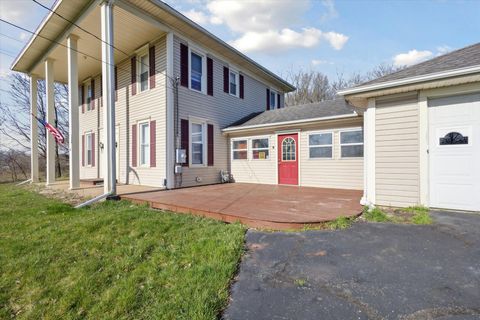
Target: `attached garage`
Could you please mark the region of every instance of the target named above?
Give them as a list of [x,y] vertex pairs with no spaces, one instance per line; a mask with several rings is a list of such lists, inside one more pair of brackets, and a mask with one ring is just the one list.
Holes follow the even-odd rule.
[[403,207],[421,205],[434,208],[475,211],[480,211],[480,43],[446,54],[349,89],[341,90],[339,94],[356,107],[363,110],[365,145],[365,175],[363,204],[384,206]]
[[429,161],[430,207],[480,211],[480,94],[472,94],[430,99],[428,104],[429,130]]

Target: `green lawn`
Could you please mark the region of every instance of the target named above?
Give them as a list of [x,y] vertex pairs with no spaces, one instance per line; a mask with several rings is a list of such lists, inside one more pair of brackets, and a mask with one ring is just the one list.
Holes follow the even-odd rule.
[[214,221],[186,215],[178,215],[156,211],[126,202],[106,202],[90,208],[76,210],[60,202],[11,185],[0,185],[0,319],[20,318],[39,319],[216,319],[227,303],[229,283],[235,272],[243,250],[245,228],[237,224],[229,225]]

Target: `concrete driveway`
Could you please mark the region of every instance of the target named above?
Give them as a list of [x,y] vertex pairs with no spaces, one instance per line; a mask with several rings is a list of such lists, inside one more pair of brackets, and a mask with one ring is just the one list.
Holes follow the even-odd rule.
[[225,319],[440,319],[480,319],[480,214],[434,212],[435,223],[428,226],[364,223],[356,223],[352,228],[341,231],[311,231],[299,233],[272,233],[249,231],[247,235],[248,252],[243,258],[238,276],[232,288],[231,303],[223,315]]

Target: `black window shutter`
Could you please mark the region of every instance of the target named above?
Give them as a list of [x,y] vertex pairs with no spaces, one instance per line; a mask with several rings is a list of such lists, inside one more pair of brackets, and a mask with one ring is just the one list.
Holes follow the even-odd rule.
[[212,124],[208,124],[207,130],[208,150],[207,154],[208,158],[208,166],[213,166],[214,164],[214,127]]
[[131,94],[132,96],[136,94],[136,57],[132,57],[131,60]]
[[244,76],[240,74],[239,77],[239,84],[240,88],[239,93],[241,99],[244,99]]
[[117,66],[115,66],[114,71],[114,79],[115,95],[115,101],[119,100],[118,99],[118,91],[117,93],[118,87],[118,73]]
[[270,110],[270,89],[267,88],[266,91],[266,110]]
[[213,59],[209,58],[207,58],[207,94],[211,96],[213,96]]
[[180,82],[181,86],[188,87],[188,71],[189,67],[188,60],[188,48],[185,44],[181,44],[180,47],[180,61],[181,65],[180,70],[181,75],[180,78]]
[[224,76],[224,91],[225,93],[229,93],[229,68],[224,66],[223,70]]
[[150,89],[156,88],[155,87],[156,83],[155,78],[155,46],[151,46],[149,49],[149,81]]
[[184,166],[188,166],[189,160],[189,121],[185,119],[181,119],[181,148],[185,150],[186,154],[186,163],[181,165]]
[[280,94],[277,94],[277,108],[281,108],[280,98]]

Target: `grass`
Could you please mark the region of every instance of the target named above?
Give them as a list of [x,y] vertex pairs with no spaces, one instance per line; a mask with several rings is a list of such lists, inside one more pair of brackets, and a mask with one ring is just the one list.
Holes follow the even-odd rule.
[[236,224],[227,225],[216,221],[185,215],[158,212],[126,202],[106,202],[89,208],[76,210],[56,200],[10,185],[0,185],[0,319],[186,319],[216,319],[227,303],[229,284],[235,272],[242,253],[245,229],[242,225]]
[[425,207],[419,206],[413,206],[415,207],[410,207],[406,209],[407,212],[411,212],[413,215],[411,218],[411,222],[414,224],[423,225],[430,224],[432,223],[432,219],[429,213],[429,209]]
[[370,209],[366,206],[365,205],[363,212],[363,216],[367,221],[376,222],[391,222],[394,220],[390,217],[383,211],[380,208],[376,207],[372,209]]
[[330,229],[337,230],[342,229],[346,229],[350,227],[352,225],[353,221],[351,218],[345,217],[340,217],[336,219],[327,223],[327,227]]
[[370,210],[368,207],[364,207],[363,214],[363,218],[368,221],[373,222],[388,222],[399,223],[412,224],[423,225],[430,224],[433,222],[431,217],[429,213],[429,209],[425,207],[421,206],[412,206],[412,207],[397,209],[393,211],[393,214],[388,214],[380,208],[376,207]]

